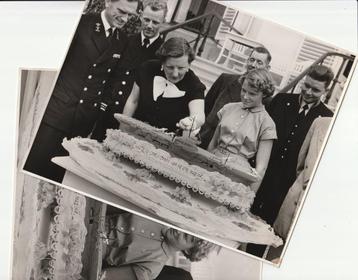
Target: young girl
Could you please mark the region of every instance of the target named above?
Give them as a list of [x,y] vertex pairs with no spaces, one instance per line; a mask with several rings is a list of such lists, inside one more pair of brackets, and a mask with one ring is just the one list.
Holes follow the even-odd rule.
[[[238,164],[249,164],[248,160],[256,156],[256,164],[255,168],[260,178],[264,176],[272,148],[273,140],[277,138],[275,126],[274,122],[266,111],[262,103],[263,98],[269,97],[273,94],[274,90],[273,80],[269,72],[265,69],[256,69],[249,72],[243,76],[240,82],[242,84],[241,93],[241,102],[231,103],[225,105],[218,113],[219,123],[212,139],[207,149],[218,156],[225,158],[229,162],[234,162]],[[251,188],[256,192],[260,184],[260,179],[259,182],[252,184]]]
[[195,237],[141,217],[127,212],[125,212],[107,217],[107,238],[104,243],[103,270],[101,280],[134,279],[132,280],[155,279],[159,274],[168,259],[177,251],[182,251],[185,256],[192,261],[198,261],[207,256],[210,251],[214,248],[213,244]]

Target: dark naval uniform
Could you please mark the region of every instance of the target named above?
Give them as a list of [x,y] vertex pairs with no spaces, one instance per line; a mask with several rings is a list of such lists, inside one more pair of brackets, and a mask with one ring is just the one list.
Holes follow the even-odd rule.
[[51,158],[55,156],[62,156],[67,154],[61,145],[64,137],[70,138],[76,136],[87,137],[92,131],[101,110],[106,107],[104,95],[112,83],[112,78],[128,41],[125,34],[117,30],[107,38],[100,14],[90,14],[82,16],[61,70],[34,142],[24,168],[26,170],[56,181],[62,181],[65,170],[52,163]]
[[110,89],[107,112],[101,120],[97,124],[92,134],[92,138],[101,141],[105,138],[105,133],[108,128],[118,128],[120,123],[112,116],[116,113],[122,113],[126,102],[132,90],[136,74],[136,70],[143,62],[156,58],[155,54],[164,41],[160,36],[148,46],[144,46],[143,43],[141,33],[140,33],[129,37],[128,46],[121,63],[121,67],[118,67],[114,76],[112,85]]
[[[258,215],[271,225],[273,224],[285,197],[289,189],[296,179],[296,168],[300,149],[311,125],[316,118],[323,117],[330,117],[334,114],[321,102],[309,109],[306,114],[299,114],[300,106],[300,94],[287,94],[283,93],[274,97],[268,109],[269,113],[276,125],[278,140],[274,143],[266,172],[260,187],[257,193],[251,210],[253,214]],[[252,247],[248,246],[248,251],[256,254],[257,248],[251,251]],[[259,251],[263,252],[263,247]]]

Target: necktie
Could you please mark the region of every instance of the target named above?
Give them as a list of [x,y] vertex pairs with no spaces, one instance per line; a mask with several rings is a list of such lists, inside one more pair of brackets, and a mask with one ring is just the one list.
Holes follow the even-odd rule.
[[113,30],[114,29],[110,28],[106,31],[108,31],[108,35],[107,37],[109,40],[112,36],[113,34]]
[[144,48],[148,48],[150,44],[150,40],[148,38],[144,38],[143,41],[143,46]]
[[305,115],[307,110],[309,109],[309,106],[306,104],[301,108],[302,110],[300,114],[304,114]]
[[305,118],[306,112],[309,108],[310,107],[306,104],[301,108],[302,110],[299,114],[297,120],[299,121]]
[[116,28],[112,29],[114,28],[109,28],[108,30],[108,34],[109,34],[107,38],[110,41],[118,39],[118,29]]

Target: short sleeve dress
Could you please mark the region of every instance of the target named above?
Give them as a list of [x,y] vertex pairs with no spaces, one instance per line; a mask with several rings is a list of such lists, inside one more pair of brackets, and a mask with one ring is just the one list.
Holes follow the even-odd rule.
[[158,60],[149,60],[141,65],[137,71],[136,82],[140,89],[140,95],[136,112],[135,112],[134,117],[151,125],[158,128],[166,128],[172,132],[176,130],[176,124],[181,119],[189,116],[189,109],[188,105],[190,101],[197,99],[204,99],[205,87],[192,70],[187,72],[182,80],[175,84],[175,87],[182,93],[181,96],[169,97],[165,97],[164,94],[156,97],[154,97],[153,90],[154,80],[158,77],[163,80],[166,80],[164,72],[161,68],[161,62]]
[[130,213],[123,213],[107,217],[107,230],[108,242],[103,243],[105,251],[103,258],[103,268],[114,267],[119,267],[127,265],[131,266],[138,280],[148,280],[155,279],[159,274],[169,257],[163,235],[167,227]]
[[255,156],[257,152],[260,140],[269,140],[277,139],[275,124],[265,109],[263,105],[248,109],[243,107],[242,102],[228,103],[218,112],[219,124],[217,128],[219,134],[218,141],[215,146],[216,148],[213,152],[218,155],[227,156],[233,154],[246,159],[247,160]]

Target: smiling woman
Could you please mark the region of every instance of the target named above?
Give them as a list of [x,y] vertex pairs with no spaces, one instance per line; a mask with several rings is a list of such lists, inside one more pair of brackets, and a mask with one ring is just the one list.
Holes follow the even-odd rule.
[[[248,159],[256,157],[256,163],[255,167],[260,179],[264,176],[267,166],[272,146],[273,140],[277,138],[275,126],[273,121],[266,111],[262,103],[263,98],[270,97],[274,91],[273,79],[267,69],[259,69],[248,72],[241,80],[242,85],[241,96],[242,102],[230,103],[224,106],[218,113],[219,123],[212,139],[208,147],[208,150],[232,163],[239,162],[245,162],[249,165]],[[251,185],[252,190],[256,192],[260,184],[260,180]]]

